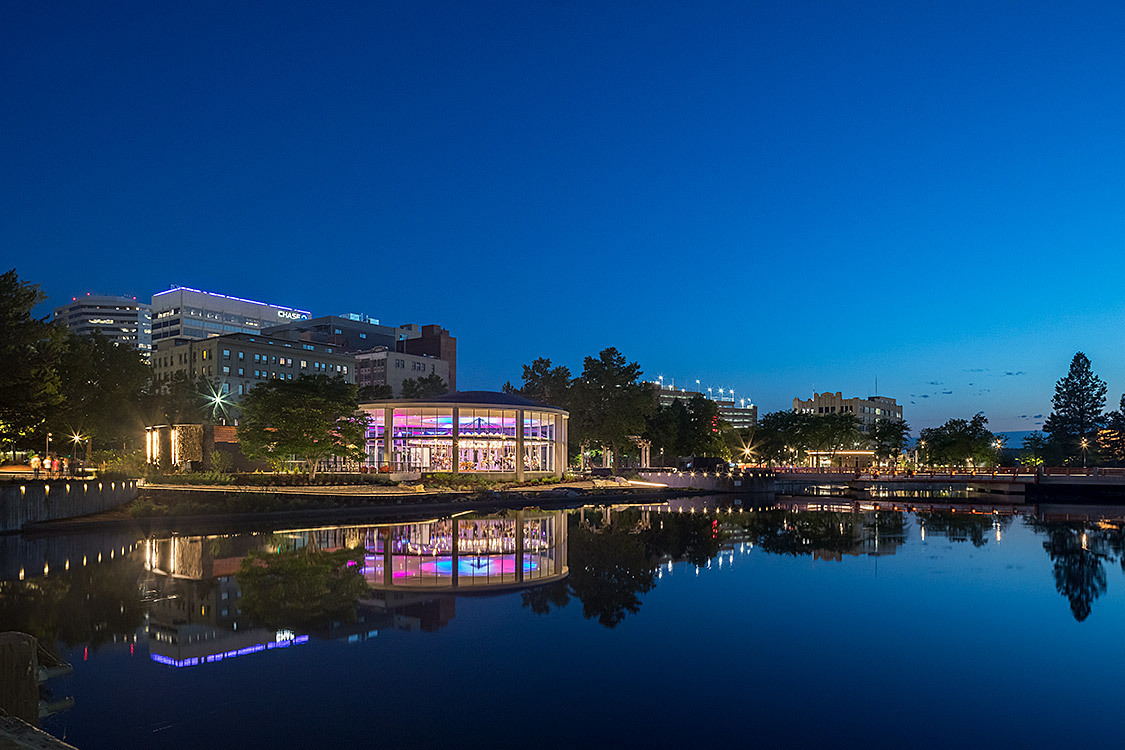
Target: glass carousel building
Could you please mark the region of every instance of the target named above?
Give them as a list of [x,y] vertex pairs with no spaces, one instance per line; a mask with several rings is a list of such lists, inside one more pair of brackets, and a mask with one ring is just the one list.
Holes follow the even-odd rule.
[[561,477],[566,466],[568,411],[532,401],[516,394],[477,391],[452,393],[425,400],[383,400],[362,404],[360,408],[372,415],[367,444],[368,465],[381,471],[398,472],[412,471],[481,474],[518,480],[549,475]]

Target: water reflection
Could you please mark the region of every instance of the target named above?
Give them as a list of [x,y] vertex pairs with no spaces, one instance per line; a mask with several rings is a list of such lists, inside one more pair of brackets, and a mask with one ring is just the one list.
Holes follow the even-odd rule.
[[1053,584],[1078,622],[1086,621],[1109,587],[1106,566],[1117,562],[1125,571],[1125,535],[1115,513],[1079,520],[1010,507],[979,509],[957,507],[904,509],[877,503],[815,498],[768,507],[728,496],[694,497],[659,505],[584,508],[574,512],[523,509],[488,515],[470,514],[415,523],[335,527],[230,535],[171,536],[140,541],[120,536],[91,535],[51,539],[7,538],[5,549],[12,552],[0,581],[0,629],[31,633],[49,646],[94,650],[110,642],[146,644],[154,661],[180,667],[301,645],[309,638],[363,641],[385,630],[438,630],[456,618],[456,593],[519,590],[522,607],[540,615],[578,603],[585,617],[611,629],[642,610],[645,596],[678,567],[700,570],[733,563],[737,555],[761,554],[800,557],[829,562],[900,554],[905,547],[941,539],[982,549],[1002,543],[1015,523],[1041,537]]

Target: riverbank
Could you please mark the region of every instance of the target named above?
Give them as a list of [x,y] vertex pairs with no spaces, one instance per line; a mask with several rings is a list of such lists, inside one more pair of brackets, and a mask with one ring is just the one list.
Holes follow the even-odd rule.
[[603,479],[555,485],[546,490],[541,487],[515,488],[503,491],[467,492],[435,491],[385,491],[399,488],[338,488],[352,491],[336,493],[332,487],[249,488],[235,491],[225,487],[171,487],[163,484],[155,494],[164,513],[144,513],[152,487],[144,488],[140,497],[130,505],[93,515],[34,524],[24,531],[30,534],[71,533],[93,531],[129,531],[144,536],[166,532],[216,533],[252,529],[273,529],[305,525],[405,522],[463,512],[489,512],[533,506],[548,509],[576,508],[585,505],[657,502],[698,493],[694,490],[635,486]]

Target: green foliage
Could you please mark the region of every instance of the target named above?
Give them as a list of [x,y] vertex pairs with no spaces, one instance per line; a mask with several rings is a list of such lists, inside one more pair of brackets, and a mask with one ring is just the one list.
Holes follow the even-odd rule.
[[296,456],[303,460],[311,478],[315,476],[318,461],[334,456],[361,461],[365,456],[367,415],[357,411],[356,387],[340,377],[329,379],[326,375],[308,376],[303,375],[294,380],[271,380],[252,389],[240,402],[242,417],[237,431],[242,450],[249,458],[266,460],[279,467],[284,465],[289,456]]
[[443,395],[448,392],[448,386],[442,378],[435,373],[431,373],[426,376],[414,379],[407,379],[403,381],[401,397],[405,399],[427,399]]
[[1030,466],[1056,465],[1062,462],[1061,450],[1051,443],[1048,437],[1041,432],[1034,432],[1024,438],[1021,459],[1023,463]]
[[1105,428],[1099,432],[1098,445],[1102,455],[1118,464],[1125,463],[1125,394],[1122,394],[1119,409],[1106,414]]
[[5,448],[42,425],[62,402],[58,369],[66,335],[64,330],[42,319],[32,318],[32,309],[46,298],[38,285],[21,282],[13,268],[0,276],[0,369],[0,440]]
[[173,474],[155,474],[146,481],[152,484],[187,485],[210,485],[223,486],[235,484],[235,478],[230,474],[215,470],[209,471],[198,471]]
[[677,399],[667,406],[659,406],[647,417],[644,437],[651,441],[654,453],[663,450],[666,459],[682,456],[711,456],[729,458],[730,450],[724,439],[730,428],[718,419],[718,407],[715,402],[696,393],[687,403]]
[[177,371],[168,379],[158,384],[150,390],[144,400],[144,411],[147,425],[174,424],[196,424],[208,422],[211,411],[208,407],[207,394],[216,392],[215,385],[205,378],[193,379],[183,371]]
[[565,365],[553,366],[549,358],[537,358],[529,365],[523,365],[522,381],[523,385],[517,390],[508,383],[509,392],[516,392],[534,401],[564,409],[569,409],[572,385],[571,372]]
[[646,418],[654,406],[649,387],[637,381],[642,374],[639,364],[630,362],[615,348],[611,347],[602,351],[597,358],[585,357],[583,373],[572,383],[570,404],[572,440],[578,438],[576,442],[607,446],[613,450],[614,472],[622,450],[632,444],[628,436],[643,434],[645,428]]
[[253,549],[243,560],[236,578],[242,592],[241,606],[244,616],[255,625],[272,629],[283,628],[313,629],[334,621],[352,622],[356,615],[356,601],[369,590],[362,576],[363,548],[324,551],[308,547],[300,550],[283,552],[275,554]]
[[878,419],[870,428],[867,434],[867,438],[873,449],[877,458],[884,460],[897,459],[903,453],[909,434],[909,426],[907,422],[898,420]]
[[391,386],[387,384],[377,384],[375,385],[365,386],[359,389],[358,394],[358,398],[359,402],[364,403],[371,401],[384,400],[393,398],[393,390]]
[[1056,383],[1052,411],[1045,422],[1043,431],[1049,435],[1052,443],[1059,449],[1066,460],[1074,461],[1081,460],[1083,450],[1081,441],[1086,441],[1086,448],[1093,451],[1096,447],[1099,429],[1106,423],[1103,413],[1107,388],[1105,383],[1093,373],[1089,359],[1081,351],[1074,355],[1067,375]]
[[923,429],[920,434],[919,451],[926,463],[933,465],[944,465],[961,466],[971,461],[977,465],[984,465],[996,461],[995,437],[986,427],[988,420],[982,413],[977,413],[971,420],[951,419],[940,427]]
[[117,345],[99,333],[87,337],[69,333],[59,362],[60,390],[63,400],[48,420],[48,427],[59,437],[79,435],[90,438],[93,449],[130,443],[136,445],[146,421],[140,406],[151,377],[151,367],[134,348]]
[[749,445],[752,457],[756,460],[769,463],[788,463],[802,461],[807,451],[819,451],[832,454],[840,450],[854,448],[863,444],[865,439],[860,431],[857,418],[850,413],[822,414],[803,414],[790,411],[768,413],[760,420],[754,431]]

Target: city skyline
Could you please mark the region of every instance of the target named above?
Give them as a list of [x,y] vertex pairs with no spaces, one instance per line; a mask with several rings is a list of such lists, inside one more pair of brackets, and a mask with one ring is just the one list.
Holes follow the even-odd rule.
[[177,284],[328,314],[364,311],[392,325],[407,321],[446,325],[461,341],[461,389],[497,388],[537,356],[580,370],[583,357],[613,345],[644,368],[644,376],[736,389],[766,413],[828,390],[896,397],[913,431],[982,410],[998,432],[1037,428],[1075,351],[1084,351],[1108,386],[1107,409],[1115,408],[1125,385],[1118,293],[1090,283],[1122,272],[1125,149],[1119,137],[1125,105],[1116,94],[1125,64],[1119,53],[1125,9],[1115,4],[904,7],[889,3],[842,9],[809,5],[655,4],[632,8],[449,4],[422,6],[278,6],[272,9],[145,6],[13,8],[0,34],[5,101],[4,261],[50,296],[38,314],[85,292],[149,296]]

